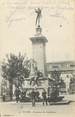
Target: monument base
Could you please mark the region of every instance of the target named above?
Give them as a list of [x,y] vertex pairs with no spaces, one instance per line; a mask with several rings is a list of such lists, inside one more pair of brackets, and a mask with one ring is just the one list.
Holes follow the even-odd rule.
[[71,101],[69,100],[61,100],[63,101],[55,102],[50,102],[50,105],[66,105],[71,103]]

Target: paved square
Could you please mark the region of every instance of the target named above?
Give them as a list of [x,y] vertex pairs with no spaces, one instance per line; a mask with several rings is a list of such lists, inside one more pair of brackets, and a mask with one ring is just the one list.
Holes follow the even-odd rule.
[[36,103],[36,106],[34,107],[33,108],[31,103],[22,103],[18,102],[20,103],[12,102],[1,102],[0,105],[0,113],[1,117],[10,117],[8,116],[13,117],[22,117],[25,116],[23,117],[27,116],[28,117],[32,115],[35,116],[33,115],[40,116],[38,115],[45,116],[52,115],[53,116],[58,114],[58,116],[61,115],[61,117],[64,113],[67,117],[68,114],[68,117],[71,116],[69,117],[73,117],[73,113],[75,113],[75,101],[74,103],[75,99],[75,95],[69,95],[71,96],[67,95],[66,98],[67,99],[69,99],[73,101],[74,102],[72,102],[68,105],[51,105],[45,106],[47,105],[43,106],[42,103]]

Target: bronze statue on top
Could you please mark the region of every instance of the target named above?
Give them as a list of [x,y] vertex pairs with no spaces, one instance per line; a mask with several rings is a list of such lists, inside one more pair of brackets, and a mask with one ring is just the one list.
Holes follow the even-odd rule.
[[42,9],[38,8],[36,9],[35,10],[36,14],[37,12],[36,23],[34,23],[38,26],[36,27],[40,27],[40,22],[41,14],[41,10]]

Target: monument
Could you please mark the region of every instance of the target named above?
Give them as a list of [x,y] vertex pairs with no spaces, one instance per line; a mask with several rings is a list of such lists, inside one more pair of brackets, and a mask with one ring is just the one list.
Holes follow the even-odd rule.
[[[47,100],[51,103],[49,104],[67,104],[70,102],[68,101],[63,101],[64,96],[63,98],[63,96],[59,96],[59,87],[58,87],[59,85],[57,80],[56,77],[57,76],[59,78],[56,73],[56,76],[55,73],[53,72],[52,82],[46,75],[46,69],[47,71],[46,66],[46,54],[45,52],[46,42],[48,42],[47,38],[44,36],[42,34],[41,22],[42,10],[39,8],[38,8],[36,9],[35,10],[36,15],[37,13],[35,25],[36,29],[36,34],[32,37],[30,39],[32,43],[33,59],[35,62],[36,60],[37,67],[39,71],[43,73],[43,76],[40,80],[40,78],[37,80],[41,82],[41,85],[37,85],[36,89],[40,89],[39,90],[40,94],[41,92],[40,90],[43,89],[47,92],[48,98]],[[55,78],[54,82],[53,79],[53,78]]]
[[46,55],[45,50],[46,42],[48,42],[47,38],[44,36],[42,34],[41,22],[42,10],[40,8],[36,8],[38,9],[35,9],[35,13],[37,14],[35,25],[36,29],[36,34],[32,37],[30,39],[32,43],[33,58],[36,62],[37,63],[37,67],[40,72],[42,72],[44,77],[46,76]]

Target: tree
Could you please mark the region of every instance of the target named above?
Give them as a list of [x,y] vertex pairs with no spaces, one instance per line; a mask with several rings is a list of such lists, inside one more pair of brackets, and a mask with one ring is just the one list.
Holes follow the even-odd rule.
[[51,86],[52,84],[52,98],[55,99],[59,96],[59,91],[62,81],[60,78],[61,72],[57,71],[52,71],[51,74],[52,82]]
[[13,88],[13,84],[15,84],[15,86],[19,88],[21,85],[22,87],[22,84],[24,80],[24,78],[30,77],[29,76],[30,71],[29,64],[28,65],[29,61],[26,57],[26,56],[20,54],[22,53],[19,53],[18,56],[17,56],[13,54],[8,55],[6,56],[6,60],[4,60],[1,67],[2,67],[2,77],[9,81],[9,88],[10,86],[9,90],[10,89],[9,93],[10,97],[10,100],[12,100],[12,95],[13,93],[12,94]]

